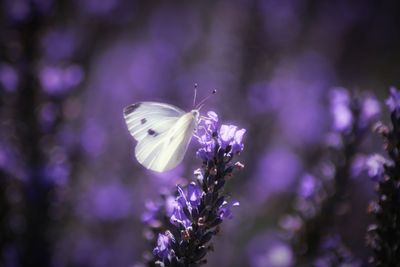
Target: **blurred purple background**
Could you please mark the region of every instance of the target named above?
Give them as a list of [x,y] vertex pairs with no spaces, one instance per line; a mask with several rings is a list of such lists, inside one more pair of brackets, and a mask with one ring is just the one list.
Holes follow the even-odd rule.
[[[56,267],[79,266],[134,266],[150,248],[144,239],[141,218],[147,200],[157,200],[160,193],[193,176],[193,170],[202,163],[195,156],[196,144],[192,144],[181,166],[167,173],[157,174],[147,171],[134,160],[133,151],[135,143],[126,128],[122,113],[124,107],[135,102],[149,100],[166,102],[188,110],[192,107],[194,83],[198,83],[198,97],[203,98],[216,88],[219,92],[208,101],[203,111],[215,110],[223,123],[231,122],[247,129],[244,152],[240,159],[247,167],[230,182],[229,193],[241,202],[233,220],[225,222],[220,235],[214,240],[215,252],[208,254],[209,266],[285,267],[293,264],[294,253],[277,235],[279,220],[292,210],[292,202],[298,191],[297,186],[304,174],[312,170],[333,123],[329,107],[330,89],[339,86],[357,92],[371,91],[383,104],[389,85],[400,85],[400,1],[385,1],[235,0],[186,2],[182,1],[74,0],[5,0],[1,2],[0,51],[0,266],[52,266]],[[352,180],[348,214],[336,224],[343,240],[356,256],[364,261],[371,252],[364,246],[364,233],[369,220],[366,214],[367,200],[373,196],[373,185],[363,174]],[[365,153],[380,150],[379,138],[372,136],[361,146]]]

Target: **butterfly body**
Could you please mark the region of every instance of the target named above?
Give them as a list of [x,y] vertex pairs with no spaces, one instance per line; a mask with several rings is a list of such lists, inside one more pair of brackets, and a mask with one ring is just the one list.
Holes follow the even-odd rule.
[[191,139],[194,131],[197,127],[199,119],[199,112],[196,108],[188,113],[172,105],[155,102],[140,102],[124,108],[124,117],[128,128],[131,134],[138,142],[135,149],[135,155],[138,161],[145,167],[154,171],[161,172],[167,171],[175,167],[182,161]]

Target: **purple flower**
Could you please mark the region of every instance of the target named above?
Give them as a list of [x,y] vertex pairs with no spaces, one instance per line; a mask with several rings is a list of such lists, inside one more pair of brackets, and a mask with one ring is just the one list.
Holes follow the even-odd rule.
[[213,111],[209,111],[207,112],[208,120],[207,118],[204,122],[208,131],[213,132],[215,132],[217,128],[218,120],[218,115]]
[[172,214],[170,218],[170,222],[178,226],[180,224],[181,224],[186,228],[187,228],[191,227],[192,223],[187,217],[184,212],[185,205],[182,205],[182,203],[177,201],[176,200],[175,205]]
[[234,125],[221,125],[220,131],[219,134],[219,142],[221,146],[221,148],[225,149],[226,147],[231,146],[231,149],[232,153],[240,153],[243,149],[244,146],[242,142],[244,134],[245,134],[246,130],[242,129],[238,130],[238,127]]
[[45,66],[40,69],[39,73],[39,77],[42,87],[44,91],[51,95],[61,95],[65,93],[69,90],[80,84],[84,78],[84,74],[83,70],[80,66],[76,65],[71,65],[65,68],[57,66]]
[[378,101],[373,97],[369,96],[369,97],[364,98],[362,104],[360,118],[361,127],[364,127],[369,125],[377,119],[380,113],[380,105]]
[[243,137],[246,131],[245,129],[238,129],[238,127],[234,125],[221,125],[219,131],[217,131],[218,121],[218,115],[212,111],[207,112],[208,117],[202,120],[198,128],[198,134],[199,132],[198,141],[202,147],[196,153],[198,157],[204,160],[211,159],[215,151],[216,144],[222,149],[230,147],[230,151],[226,152],[229,153],[236,154],[241,152],[244,148],[243,141]]
[[295,233],[300,230],[303,225],[303,221],[302,221],[301,217],[300,217],[296,215],[286,215],[280,220],[279,225],[284,229],[290,233],[292,234]]
[[188,186],[186,194],[183,189],[179,186],[177,186],[178,194],[179,194],[175,201],[173,210],[172,214],[170,218],[171,223],[177,225],[182,224],[186,229],[192,226],[192,222],[185,213],[185,208],[191,213],[193,209],[197,207],[200,203],[201,198],[203,193],[198,185],[192,182]]
[[302,177],[298,191],[298,195],[304,198],[308,198],[312,197],[316,189],[317,185],[317,181],[315,177],[309,174],[307,174]]
[[387,98],[386,103],[391,113],[396,112],[396,116],[399,117],[400,113],[400,93],[395,87],[391,87],[390,90],[390,95],[388,99]]
[[187,201],[190,203],[191,207],[197,207],[200,203],[202,192],[198,186],[194,183],[190,183],[188,186],[187,193]]
[[175,206],[175,197],[168,195],[165,199],[165,203],[166,215],[170,217],[171,216],[172,216]]
[[357,267],[361,266],[361,262],[357,259],[354,256],[351,252],[343,243],[340,236],[336,234],[332,234],[334,235],[329,235],[324,238],[321,243],[320,248],[321,251],[313,263],[313,266],[319,267],[334,266],[348,266]]
[[173,248],[172,250],[172,245],[175,241],[175,240],[171,232],[167,231],[164,234],[160,233],[157,240],[157,246],[153,249],[153,254],[156,255],[163,260],[169,259],[170,258],[175,254]]
[[351,173],[352,177],[356,177],[360,175],[361,173],[365,171],[365,166],[366,160],[368,156],[360,154],[354,157],[351,163]]
[[289,244],[284,241],[280,236],[278,232],[265,232],[257,235],[252,239],[248,245],[247,252],[249,258],[250,266],[253,267],[262,267],[266,266],[271,267],[287,267],[294,266],[294,253],[291,248]]
[[392,162],[382,156],[383,155],[378,154],[374,154],[369,157],[365,160],[365,167],[367,171],[369,176],[374,180],[381,180],[384,174],[385,169],[384,166],[387,165],[392,165]]
[[156,217],[159,210],[161,206],[161,204],[157,202],[151,201],[146,201],[145,204],[146,211],[142,213],[141,220],[143,223],[152,224],[152,222],[156,221],[157,220]]
[[202,119],[198,128],[198,133],[200,134],[198,138],[199,143],[202,147],[196,152],[196,155],[200,158],[204,160],[211,158],[213,153],[214,153],[216,141],[214,137],[215,136],[217,135],[218,116],[215,112],[211,111],[207,112],[208,117],[204,119]]
[[232,207],[238,206],[240,205],[238,201],[234,201],[230,202],[224,201],[220,208],[219,209],[219,215],[221,219],[225,219],[226,218],[231,219],[233,218],[231,208],[232,210]]
[[348,91],[343,88],[335,88],[330,92],[331,102],[331,112],[333,116],[333,121],[334,129],[340,132],[349,130],[351,126],[353,121],[353,117],[350,108],[350,97]]

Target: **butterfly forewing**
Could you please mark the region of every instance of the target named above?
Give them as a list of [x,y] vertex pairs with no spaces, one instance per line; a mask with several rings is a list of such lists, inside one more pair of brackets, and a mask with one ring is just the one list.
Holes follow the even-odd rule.
[[161,103],[153,102],[140,102],[129,106],[124,109],[124,117],[128,128],[131,134],[135,139],[139,141],[146,137],[149,133],[157,136],[165,132],[173,126],[176,122],[185,112],[174,106]]
[[186,151],[194,130],[197,124],[197,118],[191,112],[187,113],[171,105],[153,102],[142,102],[127,107],[124,111],[124,116],[128,127],[131,134],[138,142],[135,149],[135,155],[138,161],[144,166],[149,169],[160,172],[166,171],[173,168],[181,162]]

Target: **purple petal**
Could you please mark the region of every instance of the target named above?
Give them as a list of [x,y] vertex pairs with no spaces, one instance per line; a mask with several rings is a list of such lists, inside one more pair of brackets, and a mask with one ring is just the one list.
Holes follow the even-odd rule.
[[215,122],[218,122],[218,115],[213,111],[208,111],[207,114],[208,117]]
[[163,260],[167,259],[170,256],[174,253],[172,249],[171,250],[172,244],[173,241],[174,243],[174,238],[172,234],[168,231],[166,231],[165,234],[160,233],[158,236],[157,242],[157,246],[154,248],[153,253],[153,254],[158,256],[159,257]]
[[192,206],[197,206],[200,204],[200,200],[202,193],[202,192],[198,186],[194,183],[190,183],[188,186],[188,190],[187,197],[189,200],[189,201]]
[[388,99],[387,98],[386,103],[391,113],[396,111],[396,112],[400,110],[400,93],[395,87],[391,87],[390,90],[390,95]]

